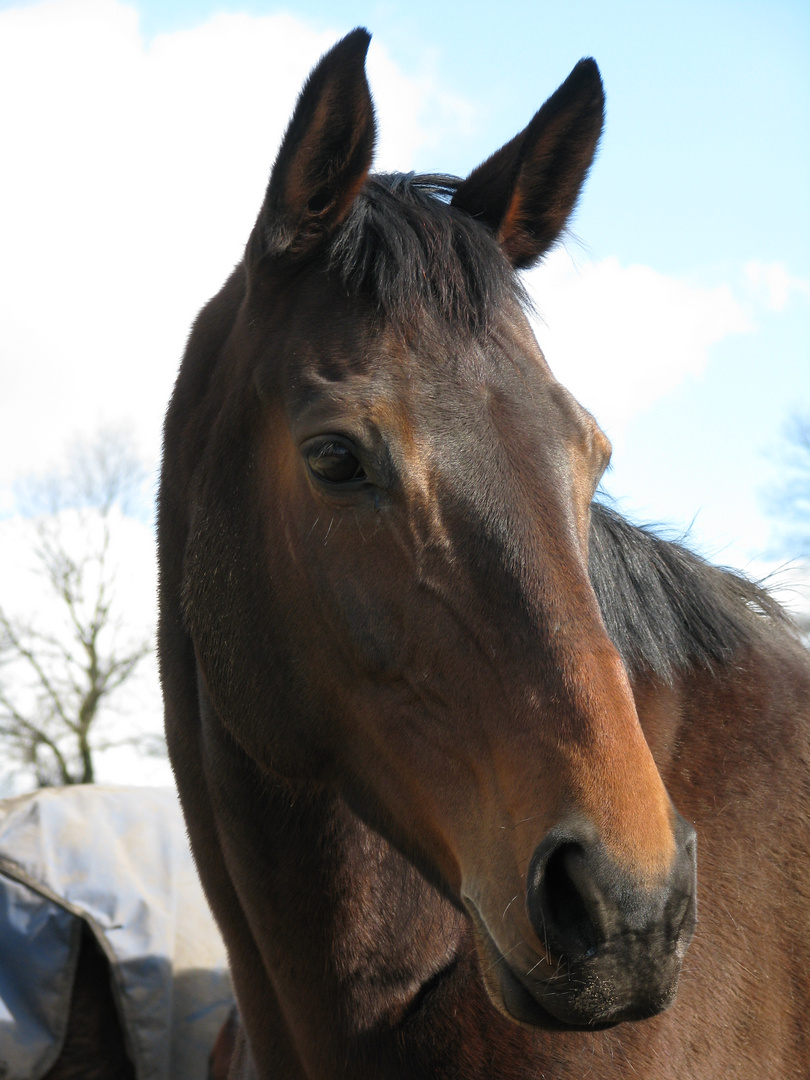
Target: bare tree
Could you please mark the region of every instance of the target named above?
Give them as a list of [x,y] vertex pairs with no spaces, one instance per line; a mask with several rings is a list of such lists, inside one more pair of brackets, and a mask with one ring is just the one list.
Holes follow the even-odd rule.
[[94,754],[114,746],[135,745],[148,752],[156,752],[157,738],[141,735],[111,736],[101,719],[152,648],[151,637],[127,634],[116,604],[116,566],[111,554],[114,525],[123,512],[133,512],[146,475],[126,435],[104,431],[91,443],[76,444],[66,457],[65,469],[19,483],[17,505],[31,527],[33,566],[51,601],[39,616],[16,617],[0,603],[0,737],[7,760],[19,769],[30,770],[39,786],[94,782],[95,776]]

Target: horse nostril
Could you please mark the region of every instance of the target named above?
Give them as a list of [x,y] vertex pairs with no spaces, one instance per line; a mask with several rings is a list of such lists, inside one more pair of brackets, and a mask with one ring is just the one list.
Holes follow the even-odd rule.
[[540,939],[549,951],[559,956],[584,958],[594,954],[606,934],[604,900],[588,866],[588,854],[580,842],[548,837],[536,852],[530,871],[527,904],[529,917]]
[[648,960],[655,954],[662,963],[669,954],[681,958],[692,936],[696,919],[696,893],[695,833],[690,825],[676,816],[675,823],[676,854],[667,877],[657,885],[647,886],[629,876],[609,855],[600,841],[587,835],[582,828],[552,830],[537,848],[529,867],[527,890],[527,913],[535,931],[547,950],[570,965],[599,955],[628,956],[646,952]]

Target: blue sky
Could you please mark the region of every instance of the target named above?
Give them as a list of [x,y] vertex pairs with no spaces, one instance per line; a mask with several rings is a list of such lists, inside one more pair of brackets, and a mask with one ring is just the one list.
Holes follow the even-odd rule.
[[[343,30],[365,24],[406,70],[430,65],[453,90],[477,106],[475,134],[445,148],[451,166],[461,174],[475,165],[480,154],[524,125],[539,99],[562,80],[579,57],[592,54],[601,66],[609,103],[607,135],[602,146],[599,177],[580,218],[581,231],[593,249],[640,261],[660,260],[666,272],[684,272],[715,259],[782,258],[808,268],[810,229],[810,61],[810,8],[802,2],[719,0],[660,2],[577,0],[565,4],[537,2],[439,4],[416,0],[378,3],[299,0],[293,5],[253,2],[136,3],[146,39],[165,31],[190,28],[217,11],[292,12],[317,28]],[[432,157],[415,166],[433,167]]]
[[[99,26],[127,6],[143,62],[192,37],[222,14],[249,16],[235,36],[269,16],[288,13],[324,44],[358,24],[367,25],[389,66],[423,93],[407,121],[414,129],[399,165],[463,174],[515,133],[583,55],[596,57],[608,92],[608,120],[601,148],[566,247],[574,272],[615,259],[623,289],[615,321],[591,328],[591,365],[557,358],[538,330],[551,365],[605,425],[617,448],[607,488],[631,514],[682,529],[692,522],[695,544],[721,559],[745,565],[773,547],[770,526],[762,514],[763,494],[776,476],[781,427],[793,409],[810,408],[810,12],[807,3],[751,0],[664,3],[616,2],[428,4],[425,0],[365,2],[298,0],[295,5],[253,2],[68,0],[21,4],[0,2],[0,31],[25,10],[31,20],[23,37],[36,65],[38,44],[56,25]],[[677,295],[687,306],[713,296],[726,307],[717,330],[685,335],[683,349],[695,348],[680,370],[670,356],[671,372],[633,404],[638,382],[657,379],[661,353],[681,332]],[[652,312],[649,295],[641,291],[635,307],[629,294],[633,267],[649,268],[661,298],[672,285],[672,305],[661,300],[659,341],[647,330],[648,358],[622,362],[623,343]],[[112,376],[94,413],[44,421],[54,434],[126,413]],[[269,54],[255,93],[267,93],[269,113],[281,98],[290,103],[299,84]],[[73,68],[36,72],[56,104],[97,60],[96,45]],[[566,324],[554,324],[555,300],[544,303],[543,277],[537,277],[538,304],[555,345]],[[49,229],[32,209],[28,241],[47,249]],[[13,157],[22,190],[43,180],[27,178],[25,146]],[[164,211],[183,196],[167,167]],[[31,385],[21,377],[14,412],[18,427]],[[207,296],[179,296],[186,322]],[[137,321],[149,320],[151,297],[147,286],[137,305]],[[4,364],[14,367],[19,325],[6,344]],[[287,48],[307,54],[302,71],[319,52],[297,40]],[[110,213],[106,192],[95,224],[84,210],[90,232]],[[269,123],[264,158],[270,162],[278,123]],[[87,132],[58,152],[81,154]],[[174,258],[170,244],[163,253],[153,244],[154,260]],[[98,95],[106,94],[103,63],[95,84]],[[35,370],[38,352],[31,345],[25,370]],[[153,423],[144,452],[155,455]],[[25,84],[14,105],[26,113]],[[206,291],[216,288],[214,257]],[[253,139],[265,138],[254,122],[248,129]],[[222,181],[223,201],[237,198]],[[211,199],[212,219],[224,209]],[[626,390],[627,406],[612,405]],[[36,411],[26,427],[36,431]]]
[[[607,489],[626,513],[677,534],[690,527],[690,543],[716,560],[766,575],[785,558],[763,505],[778,475],[782,429],[793,411],[810,409],[810,5],[770,0],[643,3],[638,0],[440,4],[420,0],[253,2],[78,0],[0,3],[0,141],[5,154],[0,179],[0,554],[3,604],[47,620],[50,610],[25,569],[31,546],[14,512],[14,477],[57,464],[67,442],[105,426],[129,426],[147,463],[158,466],[161,422],[191,320],[238,260],[260,202],[274,154],[302,81],[320,54],[354,25],[365,24],[374,34],[367,67],[379,114],[379,167],[466,173],[521,129],[582,55],[594,55],[601,68],[608,100],[605,135],[568,239],[526,280],[539,312],[535,330],[552,368],[599,420],[615,445]],[[129,520],[117,538],[122,600],[132,633],[154,625],[154,538],[149,525]],[[154,664],[131,691],[120,719],[159,730],[161,710]],[[104,758],[99,775],[106,781],[169,782],[167,765],[134,763],[130,756]],[[810,607],[810,571],[805,570],[799,606]]]

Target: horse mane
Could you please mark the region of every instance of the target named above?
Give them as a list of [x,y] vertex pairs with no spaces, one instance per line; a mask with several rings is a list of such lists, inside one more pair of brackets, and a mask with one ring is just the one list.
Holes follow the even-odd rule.
[[350,297],[365,296],[392,324],[405,329],[421,316],[430,313],[475,332],[490,327],[495,312],[510,298],[527,307],[527,295],[493,235],[470,215],[454,207],[450,201],[460,182],[456,176],[380,173],[369,176],[347,218],[330,243],[329,268],[336,272]]
[[[432,314],[474,332],[490,328],[498,308],[509,298],[525,308],[532,305],[520,281],[489,231],[450,203],[460,178],[444,174],[380,173],[368,177],[347,218],[330,243],[328,260],[350,297],[366,297],[379,312],[401,329],[412,325],[419,317]],[[765,589],[734,571],[714,567],[679,543],[665,540],[648,529],[633,525],[604,505],[593,504],[589,571],[607,629],[629,670],[635,674],[651,673],[670,683],[685,667],[711,668],[730,662],[743,646],[776,624],[792,628],[790,618]]]
[[741,649],[778,625],[791,633],[795,632],[789,615],[763,587],[734,571],[713,566],[678,542],[665,540],[647,529],[632,524],[608,507],[595,502],[592,507],[589,560],[589,573],[608,632],[632,675],[651,673],[670,684],[679,671],[696,666],[710,669],[731,662]]

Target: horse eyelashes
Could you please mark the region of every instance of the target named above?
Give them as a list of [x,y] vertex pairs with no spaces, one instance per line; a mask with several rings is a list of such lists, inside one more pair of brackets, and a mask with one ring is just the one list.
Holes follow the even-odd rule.
[[366,481],[366,473],[357,457],[343,443],[331,441],[317,444],[308,451],[307,458],[310,469],[318,479],[333,485],[358,485]]

